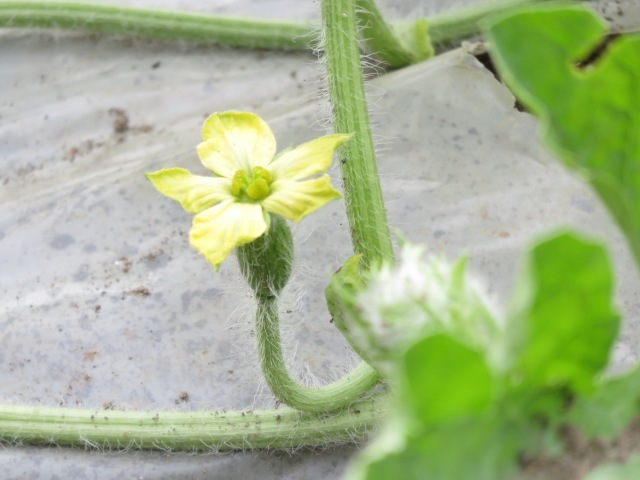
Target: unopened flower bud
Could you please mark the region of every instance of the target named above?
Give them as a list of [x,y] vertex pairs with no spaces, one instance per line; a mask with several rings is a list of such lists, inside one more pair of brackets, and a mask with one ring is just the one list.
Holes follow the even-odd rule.
[[486,297],[481,288],[466,275],[466,259],[461,259],[451,263],[439,256],[424,257],[422,248],[405,244],[402,250],[401,259],[397,265],[385,265],[368,276],[365,287],[356,292],[351,292],[347,310],[342,317],[343,324],[341,330],[355,349],[384,376],[389,376],[393,369],[397,358],[414,343],[430,335],[441,333],[448,333],[458,340],[471,346],[487,351],[490,344],[497,341],[501,334],[502,329],[488,307]]

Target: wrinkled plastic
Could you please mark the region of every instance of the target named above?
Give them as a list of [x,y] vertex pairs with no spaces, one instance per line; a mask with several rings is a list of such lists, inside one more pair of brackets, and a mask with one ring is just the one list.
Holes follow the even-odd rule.
[[[328,106],[321,90],[321,69],[311,55],[242,51],[60,33],[4,32],[0,32],[0,152],[0,339],[1,402],[22,404],[125,408],[203,409],[273,407],[276,403],[259,378],[252,331],[253,302],[232,257],[217,272],[187,244],[191,216],[155,191],[144,177],[144,172],[177,165],[204,173],[195,153],[202,121],[209,113],[230,109],[255,111],[270,124],[282,149],[326,133]],[[626,318],[615,355],[618,370],[637,359],[640,315],[638,275],[624,240],[596,198],[575,176],[566,172],[540,147],[533,118],[514,109],[512,96],[471,56],[459,49],[429,62],[377,78],[370,83],[369,94],[390,225],[412,240],[453,257],[469,254],[471,271],[487,281],[498,305],[507,297],[523,250],[537,235],[567,224],[608,241],[618,272],[618,297]],[[77,478],[338,478],[353,451],[352,447],[322,452],[301,452],[292,457],[251,453],[220,456],[191,456],[144,452],[94,454],[72,449],[11,448],[0,450],[0,477],[48,478],[54,475]],[[356,362],[353,354],[330,322],[322,294],[330,275],[350,256],[348,230],[341,202],[334,202],[293,227],[297,262],[281,311],[287,351],[294,371],[308,382],[323,383],[338,376]],[[286,13],[292,18],[308,18],[306,7]],[[236,13],[247,14],[246,4]]]

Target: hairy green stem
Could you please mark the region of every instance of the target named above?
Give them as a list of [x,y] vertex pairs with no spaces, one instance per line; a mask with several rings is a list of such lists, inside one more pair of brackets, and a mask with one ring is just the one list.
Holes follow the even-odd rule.
[[355,7],[353,0],[322,0],[322,13],[325,59],[329,94],[332,107],[334,130],[338,133],[353,133],[354,137],[340,149],[339,154],[341,171],[344,183],[346,210],[349,222],[354,252],[363,254],[363,264],[365,268],[379,262],[393,260],[393,251],[376,164],[374,148],[370,129],[367,103],[365,96],[356,25]]
[[307,414],[287,408],[281,408],[276,410],[183,412],[149,411],[145,412],[37,407],[31,406],[0,405],[0,442],[27,444],[41,444],[109,449],[139,449],[185,451],[225,451],[263,448],[282,449],[350,442],[361,440],[376,426],[386,409],[386,398],[379,396],[355,402],[350,407],[331,414],[317,415]]
[[490,0],[490,1],[478,3],[467,7],[434,15],[428,18],[430,36],[433,43],[445,42],[460,39],[478,34],[481,31],[480,22],[487,17],[494,14],[503,13],[528,5],[540,4],[557,0]]
[[239,47],[292,50],[308,50],[316,40],[309,23],[299,22],[275,21],[173,11],[121,6],[67,2],[26,1],[0,1],[0,27],[58,28],[174,40],[180,40],[204,44],[218,44]]
[[[237,47],[294,50],[307,50],[315,48],[317,26],[308,22],[294,21],[275,21],[227,16],[90,3],[32,0],[13,1],[0,0],[0,28],[52,28],[185,41],[203,44],[215,44]],[[425,20],[396,22],[394,26],[401,30],[414,30],[416,34],[423,30],[426,37],[426,25],[429,24],[429,36],[433,42],[443,42],[461,38],[479,33],[479,21],[488,15],[524,5],[544,2],[549,0],[495,0],[466,8],[433,16]],[[366,22],[371,22],[371,39],[376,42],[370,46],[377,52],[388,53],[385,59],[391,66],[398,67],[421,60],[425,53],[422,48],[410,54],[383,19],[372,0],[358,0],[364,11],[369,12],[369,16],[363,16]],[[416,43],[427,47],[428,39],[416,39]]]
[[337,410],[351,404],[372,388],[380,380],[377,372],[365,362],[361,362],[350,372],[338,380],[322,387],[311,387],[303,386],[289,376],[284,359],[281,344],[278,315],[277,298],[258,297],[258,305],[256,319],[256,334],[262,371],[271,390],[278,399],[289,406],[305,412],[324,412]]

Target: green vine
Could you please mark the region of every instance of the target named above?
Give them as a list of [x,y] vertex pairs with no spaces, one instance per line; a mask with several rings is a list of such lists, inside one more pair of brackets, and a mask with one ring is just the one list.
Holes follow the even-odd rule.
[[354,2],[350,0],[322,0],[322,15],[325,57],[329,94],[331,100],[334,130],[340,133],[353,133],[353,137],[339,152],[340,166],[344,184],[346,211],[349,222],[354,252],[363,254],[362,264],[366,267],[374,263],[393,259],[393,251],[376,164],[374,147],[370,128],[368,110],[364,88],[356,24],[356,16]]
[[149,411],[120,411],[0,405],[0,437],[4,442],[24,444],[44,444],[64,446],[91,447],[98,449],[125,449],[129,448],[180,451],[225,451],[263,448],[280,449],[317,446],[361,439],[374,428],[385,409],[385,399],[373,397],[353,404],[348,408],[331,415],[313,415],[286,408],[267,410],[185,412]]
[[216,44],[237,47],[291,50],[306,50],[311,49],[316,36],[311,34],[313,29],[308,23],[302,22],[275,21],[196,13],[121,6],[67,2],[27,1],[0,1],[0,27],[21,28],[49,28],[64,29],[171,40],[178,40],[204,44]]
[[[201,44],[285,50],[311,50],[315,48],[318,25],[309,22],[257,19],[199,13],[76,2],[29,0],[0,0],[0,28],[52,28],[190,42]],[[430,56],[430,43],[441,43],[474,35],[480,32],[480,21],[488,15],[517,8],[523,5],[547,2],[551,0],[496,0],[418,20],[396,22],[392,25],[384,21],[373,0],[357,0],[362,11],[359,15],[371,34],[366,34],[370,41],[372,50],[380,54],[383,61],[396,68],[420,61]],[[394,33],[394,30],[408,33],[403,40]]]

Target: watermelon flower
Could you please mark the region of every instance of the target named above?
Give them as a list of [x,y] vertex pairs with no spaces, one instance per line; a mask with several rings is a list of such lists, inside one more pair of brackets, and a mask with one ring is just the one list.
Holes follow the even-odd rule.
[[330,166],[334,150],[349,139],[351,135],[339,134],[324,136],[303,144],[294,149],[289,149],[276,156],[276,142],[272,132],[264,121],[253,113],[229,111],[212,115],[205,121],[202,131],[203,142],[196,147],[202,164],[213,173],[213,177],[197,176],[182,168],[168,168],[146,175],[158,191],[179,202],[187,212],[195,214],[189,241],[217,270],[222,262],[237,246],[251,242],[268,232],[271,213],[296,222],[341,195],[333,187],[326,171]]

